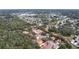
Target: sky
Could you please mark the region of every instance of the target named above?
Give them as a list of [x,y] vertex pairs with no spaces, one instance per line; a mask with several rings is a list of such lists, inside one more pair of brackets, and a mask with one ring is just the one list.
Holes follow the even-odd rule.
[[0,0],[0,9],[79,9],[78,5],[79,7],[79,1],[77,0]]

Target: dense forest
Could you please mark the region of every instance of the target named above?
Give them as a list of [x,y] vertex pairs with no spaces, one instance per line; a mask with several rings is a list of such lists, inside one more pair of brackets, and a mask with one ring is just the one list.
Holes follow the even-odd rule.
[[[23,30],[28,27],[29,29],[30,27],[29,28],[30,24],[28,24],[20,19],[16,16],[11,16],[11,18],[8,18],[8,17],[4,19],[0,18],[0,48],[31,48],[29,49],[33,48],[31,49],[35,48],[39,48],[40,47],[36,46],[37,45],[33,43],[31,39],[33,38],[29,36],[27,36],[23,34],[22,33]],[[9,16],[10,16],[10,15],[9,14]]]

